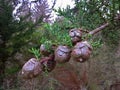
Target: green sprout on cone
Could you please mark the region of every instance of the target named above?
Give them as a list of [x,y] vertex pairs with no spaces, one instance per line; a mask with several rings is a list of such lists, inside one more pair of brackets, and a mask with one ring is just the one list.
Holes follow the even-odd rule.
[[30,52],[35,55],[35,56],[38,61],[41,55],[39,49],[34,48],[30,48],[32,49],[29,49],[29,53]]

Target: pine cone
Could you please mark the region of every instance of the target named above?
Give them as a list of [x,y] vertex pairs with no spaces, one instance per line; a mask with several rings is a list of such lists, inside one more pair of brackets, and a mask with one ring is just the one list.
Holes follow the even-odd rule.
[[71,55],[73,59],[79,62],[84,62],[90,58],[91,50],[92,52],[92,46],[91,48],[90,43],[89,45],[87,41],[83,41],[85,42],[78,42],[74,47],[72,51]]
[[60,63],[64,63],[69,61],[70,57],[70,53],[71,51],[68,46],[58,46],[58,47],[55,51],[55,61]]
[[42,71],[41,65],[39,61],[37,59],[33,58],[32,58],[27,62],[25,63],[22,69],[22,72],[23,78],[27,79],[31,79],[39,75]]
[[78,42],[82,41],[82,31],[81,31],[78,29],[71,29],[69,32],[69,34],[71,38],[71,40],[74,45]]

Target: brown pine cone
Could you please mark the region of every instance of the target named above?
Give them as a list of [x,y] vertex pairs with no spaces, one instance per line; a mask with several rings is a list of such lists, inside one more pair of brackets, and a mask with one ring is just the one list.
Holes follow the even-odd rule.
[[82,31],[81,31],[78,29],[71,29],[69,32],[69,34],[71,38],[71,40],[74,46],[77,42],[83,41],[82,40]]
[[55,61],[59,63],[64,63],[69,61],[70,57],[70,53],[71,51],[69,47],[67,46],[58,46],[58,47],[55,51]]
[[90,58],[91,50],[92,52],[92,46],[91,48],[90,43],[89,45],[87,41],[82,41],[84,42],[78,42],[74,47],[72,51],[71,56],[73,59],[74,60],[80,62],[84,62]]
[[22,69],[22,74],[23,78],[27,79],[31,79],[39,75],[42,71],[41,65],[39,61],[35,58],[31,58],[28,62],[25,63]]

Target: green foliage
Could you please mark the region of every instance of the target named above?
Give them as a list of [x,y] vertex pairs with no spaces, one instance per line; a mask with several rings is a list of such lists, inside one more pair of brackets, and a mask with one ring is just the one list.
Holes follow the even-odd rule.
[[43,44],[45,45],[45,49],[49,52],[52,52],[52,43],[53,42],[49,41],[46,40]]
[[96,40],[98,41],[90,41],[90,43],[94,49],[100,48],[103,44],[102,43],[101,39]]
[[85,39],[90,40],[91,40],[92,36],[91,34],[85,34],[82,36],[82,40],[87,40]]
[[41,42],[39,43],[44,45],[46,50],[49,52],[53,52],[52,47],[53,44],[52,40],[46,39],[46,37],[42,36],[44,37],[41,37],[40,41]]
[[29,52],[33,53],[37,59],[38,61],[41,55],[39,49],[33,48],[32,48],[28,50],[30,51]]
[[34,23],[30,21],[27,21],[27,19],[28,19],[30,15],[25,15],[24,17],[20,17],[20,20],[15,19],[12,14],[13,14],[13,12],[14,8],[12,3],[14,2],[10,0],[0,0],[0,14],[1,12],[0,17],[0,40],[1,40],[5,43],[0,44],[0,55],[3,61],[7,60],[6,58],[10,57],[8,56],[13,56],[15,53],[20,51],[22,47],[27,46],[30,41],[32,42],[33,38],[33,32],[36,32],[36,26],[40,25],[43,22],[42,19],[41,19]]
[[[87,0],[82,0],[84,1],[80,1],[80,2],[76,4],[75,8],[71,9],[68,7],[65,9],[60,9],[56,12],[60,13],[58,14],[64,16],[66,18],[70,21],[71,21],[71,22],[75,29],[77,26],[77,28],[81,27],[85,27],[84,28],[89,30],[92,29],[93,29],[97,26],[101,24],[100,23],[104,22],[101,20],[100,21],[100,17],[99,13],[96,12],[92,13],[91,13],[89,9],[88,4],[86,1]],[[95,8],[94,4],[93,6],[92,4],[91,6],[90,10],[91,9]]]
[[[110,23],[109,28],[109,29],[104,30],[102,34],[105,39],[108,39],[106,40],[109,45],[114,44],[116,45],[118,43],[119,35],[119,24],[120,26],[119,20],[117,23],[114,19],[118,12],[120,12],[120,1],[118,0],[89,0],[90,1],[84,0],[76,0],[75,2],[75,6],[74,8],[70,8],[69,6],[65,9],[58,8],[60,9],[56,10],[55,11],[59,14],[57,15],[62,16],[71,22],[71,23],[74,28],[78,28],[81,27],[90,31],[98,27],[102,24],[107,22]],[[90,37],[85,35],[84,37],[83,35],[83,39],[90,38]],[[112,44],[109,44],[110,43]]]
[[108,29],[102,32],[104,33],[102,33],[104,38],[105,38],[105,41],[109,44],[107,45],[114,47],[112,46],[117,46],[119,42],[118,43],[120,36],[120,31],[119,27],[108,27],[110,28],[106,28]]
[[58,42],[59,40],[58,44],[61,45],[66,45],[70,47],[72,47],[72,44],[70,36],[67,34],[63,34],[63,35],[58,37]]
[[65,29],[68,28],[69,26],[68,27],[67,26],[68,25],[64,25],[67,27],[66,28],[65,28],[65,26],[63,29],[63,25],[59,24],[59,22],[54,23],[53,25],[47,24],[44,25],[45,30],[44,31],[43,36],[44,37],[40,38],[40,43],[43,44],[47,44],[46,41],[50,43],[46,46],[50,45],[48,46],[51,46],[51,44],[56,45],[67,45],[71,47],[72,45],[70,36],[67,34],[69,33],[68,30],[69,29]]

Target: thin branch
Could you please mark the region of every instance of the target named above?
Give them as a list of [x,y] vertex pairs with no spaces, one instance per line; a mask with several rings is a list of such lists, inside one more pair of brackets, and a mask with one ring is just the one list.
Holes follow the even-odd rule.
[[93,35],[97,33],[105,28],[110,24],[108,23],[106,23],[97,28],[89,32],[90,35]]

